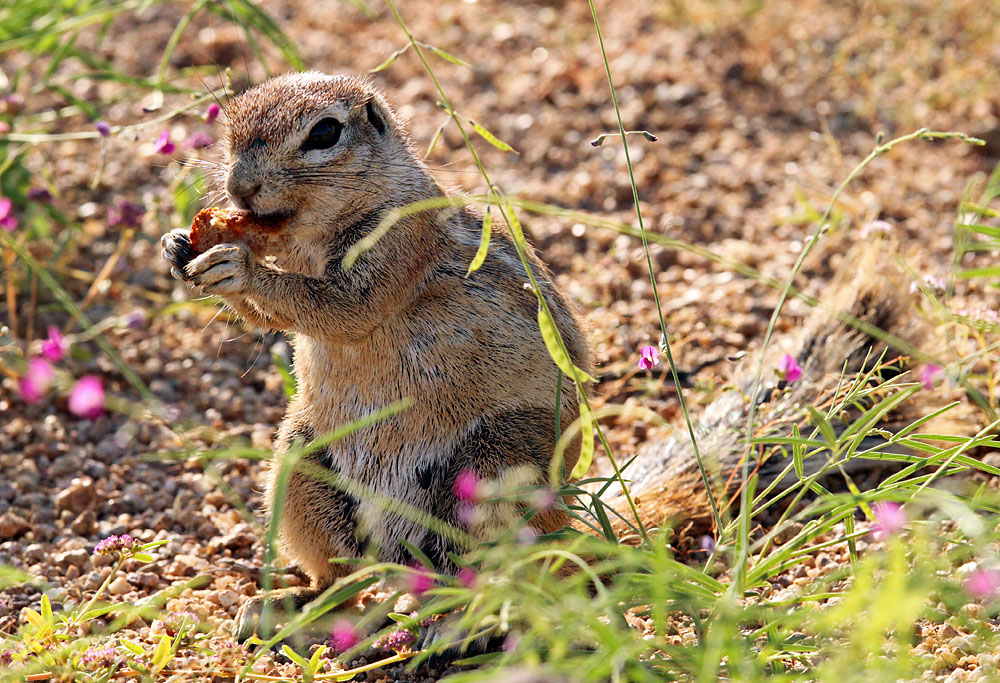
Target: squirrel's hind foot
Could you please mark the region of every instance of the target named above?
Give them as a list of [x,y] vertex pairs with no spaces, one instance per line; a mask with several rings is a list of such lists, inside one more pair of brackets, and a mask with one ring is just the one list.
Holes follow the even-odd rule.
[[277,632],[277,624],[281,621],[287,621],[301,611],[304,606],[320,594],[320,589],[309,587],[297,587],[277,590],[255,596],[243,603],[237,613],[233,631],[233,636],[239,643],[243,643],[255,635],[262,639],[268,639]]

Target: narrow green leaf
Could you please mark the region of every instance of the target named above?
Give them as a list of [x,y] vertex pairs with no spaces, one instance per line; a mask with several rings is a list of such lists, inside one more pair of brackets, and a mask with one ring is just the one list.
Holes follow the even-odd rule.
[[594,433],[593,416],[585,401],[580,402],[581,432],[582,442],[580,456],[575,466],[570,475],[571,478],[578,478],[585,475],[593,461],[594,451]]
[[145,656],[145,651],[140,645],[133,641],[123,639],[122,644],[127,650],[136,656]]
[[492,216],[488,206],[483,221],[481,242],[467,272],[466,277],[467,277],[480,268],[484,262],[488,252],[492,229]]
[[291,648],[286,644],[282,644],[282,652],[291,660],[299,666],[304,668],[308,666],[308,662]]
[[438,126],[428,146],[425,156],[429,156],[437,145],[443,133],[443,130],[447,124],[452,119],[448,117]]
[[409,43],[391,53],[388,58],[374,68],[370,69],[369,73],[375,73],[383,70],[388,67],[408,50],[409,50],[412,44]]
[[398,623],[415,634],[419,629],[419,622],[415,619],[406,614],[398,613],[388,613],[388,617]]
[[164,633],[159,641],[153,657],[152,664],[153,669],[157,671],[161,670],[168,662],[171,658],[170,649],[170,638]]
[[47,595],[43,594],[41,598],[41,602],[40,606],[41,610],[41,615],[45,623],[52,624],[53,622],[53,615],[50,601]]
[[154,557],[146,553],[134,553],[131,557],[132,559],[137,560],[143,562],[152,562],[154,559]]
[[497,137],[488,130],[472,119],[468,119],[469,122],[473,127],[476,133],[482,137],[495,147],[501,150],[517,153],[511,146]]
[[539,306],[538,313],[538,324],[545,344],[550,355],[561,371],[579,383],[596,380],[572,363],[572,361],[559,342],[559,333],[550,313],[546,308]]
[[433,45],[420,42],[420,46],[430,51],[437,56],[456,65],[465,67],[472,68],[471,64],[451,54],[440,48]]

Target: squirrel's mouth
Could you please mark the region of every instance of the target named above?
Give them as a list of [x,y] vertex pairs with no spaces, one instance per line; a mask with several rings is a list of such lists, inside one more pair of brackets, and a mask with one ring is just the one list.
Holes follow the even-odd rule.
[[278,228],[287,226],[296,214],[295,210],[283,210],[267,212],[248,210],[240,210],[239,213],[243,214],[259,225],[266,227]]

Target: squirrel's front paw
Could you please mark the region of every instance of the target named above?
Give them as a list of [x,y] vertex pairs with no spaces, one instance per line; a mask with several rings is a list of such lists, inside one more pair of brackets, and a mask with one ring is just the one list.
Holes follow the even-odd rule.
[[184,268],[184,279],[199,288],[206,294],[221,296],[239,295],[248,293],[254,264],[250,251],[242,245],[230,244],[221,244],[211,248],[203,254],[190,261]]
[[183,269],[193,260],[195,255],[190,240],[190,232],[186,229],[175,229],[161,237],[162,258],[170,264],[172,277],[184,281],[190,280]]

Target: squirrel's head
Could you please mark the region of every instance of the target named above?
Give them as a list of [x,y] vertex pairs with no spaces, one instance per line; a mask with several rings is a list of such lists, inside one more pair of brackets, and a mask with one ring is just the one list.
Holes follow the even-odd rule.
[[332,76],[315,72],[288,74],[273,78],[235,97],[227,106],[226,169],[225,189],[233,205],[260,215],[290,216],[297,230],[306,230],[350,210],[364,209],[393,185],[389,176],[403,172],[404,160],[411,157],[409,137],[382,96],[367,80],[351,76]]

